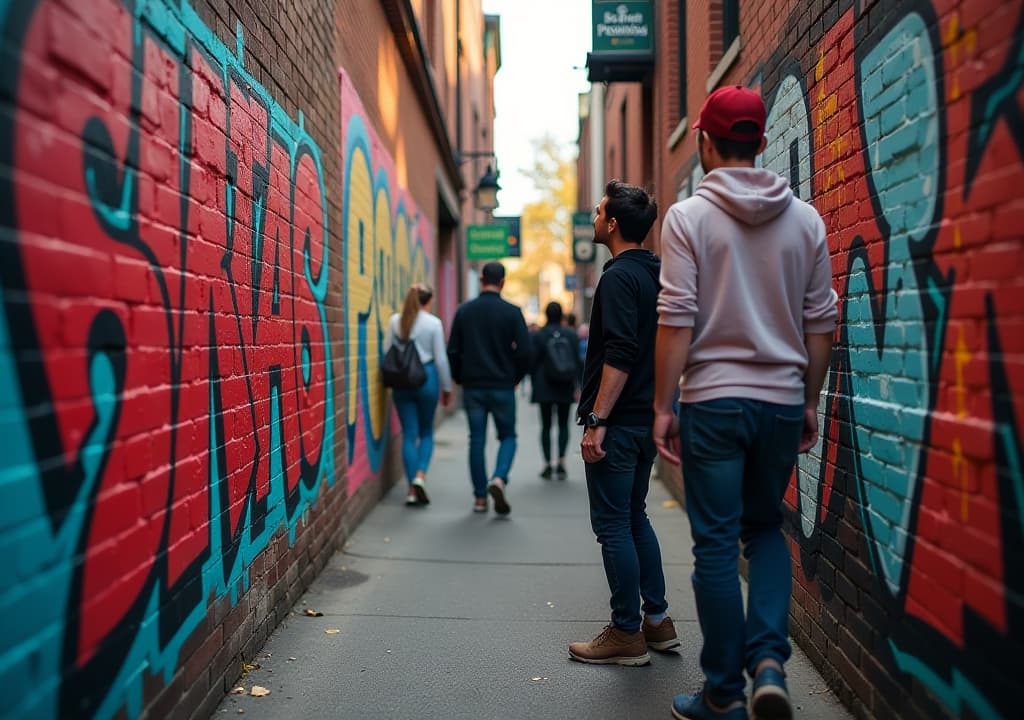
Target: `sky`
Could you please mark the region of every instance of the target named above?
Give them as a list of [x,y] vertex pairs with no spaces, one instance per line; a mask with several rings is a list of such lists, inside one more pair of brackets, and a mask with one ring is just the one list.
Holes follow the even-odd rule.
[[502,64],[495,78],[495,149],[500,175],[499,207],[495,215],[519,215],[524,205],[536,199],[532,182],[519,171],[531,166],[532,141],[548,133],[574,153],[578,131],[578,94],[589,89],[584,67],[587,53],[591,47],[591,0],[483,0],[484,13],[500,15]]

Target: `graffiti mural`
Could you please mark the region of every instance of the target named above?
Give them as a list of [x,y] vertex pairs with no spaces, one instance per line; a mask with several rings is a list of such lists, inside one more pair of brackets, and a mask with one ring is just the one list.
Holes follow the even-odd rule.
[[[1024,392],[1022,280],[1024,208],[1016,194],[1024,178],[1024,2],[988,3],[998,20],[981,23],[980,3],[946,3],[941,10],[925,1],[893,3],[868,19],[857,2],[838,2],[835,22],[800,46],[780,48],[755,78],[769,106],[768,144],[762,162],[788,178],[796,193],[819,208],[828,228],[842,322],[820,412],[822,442],[801,461],[788,495],[801,572],[826,606],[862,613],[861,599],[883,609],[887,621],[874,629],[882,639],[871,648],[897,680],[919,680],[946,711],[957,716],[1007,718],[1019,715],[1012,669],[1024,622],[1024,492],[1020,421]],[[848,559],[863,549],[870,580],[854,585]],[[859,541],[838,543],[852,517],[859,526]]]
[[333,384],[325,308],[327,285],[327,199],[319,148],[304,128],[303,115],[293,120],[245,68],[242,32],[230,48],[221,43],[187,3],[93,1],[85,14],[62,2],[2,2],[4,112],[0,114],[0,462],[0,549],[8,559],[0,573],[0,666],[9,694],[4,706],[19,717],[138,717],[150,678],[172,679],[182,647],[219,597],[235,598],[249,586],[249,565],[282,530],[294,541],[305,512],[333,477]]
[[344,309],[346,334],[345,377],[348,393],[348,480],[350,493],[380,472],[388,436],[398,426],[379,373],[387,324],[393,313],[400,311],[406,290],[412,283],[429,281],[434,240],[429,219],[420,211],[408,191],[398,184],[395,163],[367,120],[367,114],[346,72],[341,73],[343,160],[343,243],[345,263]]

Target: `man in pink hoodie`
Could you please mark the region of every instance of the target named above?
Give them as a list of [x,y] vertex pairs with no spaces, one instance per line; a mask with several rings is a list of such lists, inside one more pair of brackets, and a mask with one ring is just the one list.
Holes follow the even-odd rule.
[[[765,147],[766,106],[756,92],[737,86],[718,89],[706,99],[695,127],[700,159],[706,175],[693,196],[669,208],[661,232],[662,261],[655,360],[654,440],[662,457],[681,466],[696,559],[692,579],[704,644],[700,658],[706,681],[700,692],[675,696],[672,708],[674,717],[746,720],[744,668],[754,680],[751,710],[761,720],[787,720],[793,716],[782,669],[789,656],[788,613],[791,590],[791,559],[781,531],[783,497],[798,456],[816,443],[818,399],[830,361],[837,313],[824,223],[814,208],[794,197],[785,178],[755,166],[755,158]],[[738,540],[742,542],[749,569],[748,604],[744,612],[738,576]],[[678,416],[672,410],[678,393]]]

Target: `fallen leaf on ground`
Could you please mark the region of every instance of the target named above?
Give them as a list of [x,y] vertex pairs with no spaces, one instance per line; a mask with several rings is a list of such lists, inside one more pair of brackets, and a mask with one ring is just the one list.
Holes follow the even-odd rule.
[[325,634],[333,635],[336,634],[340,633],[340,629],[325,629]]
[[288,660],[289,662],[294,661],[298,660],[297,659],[296,657],[289,657]]
[[662,502],[662,508],[672,508],[677,507],[678,503],[674,500],[667,500]]
[[261,665],[258,663],[242,663],[242,669],[243,673],[247,673],[261,668]]
[[245,694],[246,690],[243,686],[239,686],[234,688],[230,692],[230,694],[237,695]]
[[251,689],[249,694],[254,697],[263,697],[268,695],[272,692],[269,689],[262,686],[254,685]]
[[305,611],[305,615],[312,617],[322,617],[323,613],[319,611],[307,608]]
[[533,682],[539,682],[548,680],[548,678],[546,677],[534,677],[529,679]]

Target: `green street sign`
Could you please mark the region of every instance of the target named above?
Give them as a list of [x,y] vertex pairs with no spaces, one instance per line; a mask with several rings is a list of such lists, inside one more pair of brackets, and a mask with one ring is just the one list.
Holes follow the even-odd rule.
[[594,54],[606,54],[627,53],[633,55],[653,54],[654,25],[653,20],[653,3],[649,0],[593,0],[592,10],[593,14],[593,43],[592,50]]
[[572,239],[573,255],[575,262],[580,263],[592,262],[595,254],[594,239],[593,212],[574,212],[573,216]]
[[471,225],[466,227],[467,260],[496,260],[506,257],[508,253],[509,226],[505,224],[498,225]]

